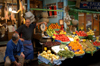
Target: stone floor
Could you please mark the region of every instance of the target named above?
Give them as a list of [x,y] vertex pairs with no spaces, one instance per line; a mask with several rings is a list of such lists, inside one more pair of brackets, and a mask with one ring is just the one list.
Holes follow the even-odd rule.
[[[85,54],[84,56],[80,57],[75,57],[72,59],[67,59],[61,62],[63,63],[59,66],[100,66],[100,50],[97,51],[97,53],[96,51],[92,57],[91,54]],[[38,62],[39,61],[35,58],[32,62],[26,65],[27,66],[39,66]],[[4,63],[0,63],[0,66],[4,66]],[[47,65],[39,65],[42,66],[49,66]],[[0,55],[1,55],[1,54],[0,53]],[[36,55],[37,55],[37,54],[36,53]]]
[[[82,57],[83,58],[77,57],[72,58],[74,59],[67,59],[61,62],[63,63],[59,66],[100,66],[100,51],[97,52],[93,54],[95,55],[91,56],[91,54],[87,54]],[[39,60],[33,60],[32,62],[24,66],[39,66],[38,61]],[[42,66],[50,66],[48,65],[39,65]],[[2,64],[4,63],[0,64],[0,66],[5,66]]]

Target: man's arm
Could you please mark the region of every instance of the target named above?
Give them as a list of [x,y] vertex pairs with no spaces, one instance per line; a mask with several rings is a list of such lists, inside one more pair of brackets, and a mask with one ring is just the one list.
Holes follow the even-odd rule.
[[40,23],[36,23],[36,26],[43,23],[46,25],[47,25],[47,22],[38,22]]
[[[20,26],[15,32],[19,34],[21,33],[23,26]],[[22,38],[19,39],[22,41],[24,41],[24,39]]]

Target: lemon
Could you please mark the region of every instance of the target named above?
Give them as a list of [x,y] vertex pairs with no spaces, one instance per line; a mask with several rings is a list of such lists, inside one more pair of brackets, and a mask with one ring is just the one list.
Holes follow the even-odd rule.
[[68,47],[63,48],[66,50],[68,50]]
[[85,40],[87,39],[83,39],[83,42],[87,41]]
[[55,38],[55,36],[52,36],[52,38]]
[[63,33],[66,34],[66,32]]

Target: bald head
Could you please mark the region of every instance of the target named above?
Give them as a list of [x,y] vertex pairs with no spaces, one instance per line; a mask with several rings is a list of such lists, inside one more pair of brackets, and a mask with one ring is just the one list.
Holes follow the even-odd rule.
[[14,33],[12,36],[12,40],[14,41],[19,40],[19,34],[18,33]]
[[30,24],[30,22],[31,24],[30,19],[26,19],[25,24],[28,28]]

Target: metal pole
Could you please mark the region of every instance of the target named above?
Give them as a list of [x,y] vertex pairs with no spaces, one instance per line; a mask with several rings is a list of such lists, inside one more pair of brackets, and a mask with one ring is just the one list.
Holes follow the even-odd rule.
[[30,11],[30,0],[27,0],[27,11]]
[[[65,6],[66,8],[68,4],[68,0],[64,0],[64,5],[63,3],[64,7],[64,19],[66,17],[65,8]],[[64,29],[66,32],[67,27],[66,23],[64,21]]]
[[[18,28],[21,24],[21,12],[18,13],[18,19],[17,26]],[[19,0],[17,0],[17,10],[21,9],[20,8]]]

